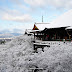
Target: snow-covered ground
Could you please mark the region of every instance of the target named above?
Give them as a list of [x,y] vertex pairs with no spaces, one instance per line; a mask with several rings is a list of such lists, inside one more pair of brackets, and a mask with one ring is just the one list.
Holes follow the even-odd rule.
[[[46,43],[50,44],[50,47],[46,47],[44,48],[44,52],[42,52],[42,51],[39,47],[38,52],[39,53],[34,53],[33,47],[33,43],[31,42],[32,38],[31,36],[23,35],[25,36],[20,36],[13,39],[12,41],[8,42],[4,45],[0,45],[0,72],[28,72],[28,69],[31,68],[42,68],[45,70],[37,70],[37,71],[35,70],[34,72],[72,72],[72,43],[70,42],[65,42],[67,43],[61,42],[56,42],[58,41],[52,42],[49,41]],[[30,72],[32,72],[31,70]]]

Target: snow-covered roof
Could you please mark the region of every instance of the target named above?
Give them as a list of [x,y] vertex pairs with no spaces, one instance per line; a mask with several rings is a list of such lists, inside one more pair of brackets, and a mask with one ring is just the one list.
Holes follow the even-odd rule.
[[68,26],[53,26],[52,24],[48,23],[35,23],[36,26],[40,31],[45,29],[46,28],[50,29],[51,28],[55,28],[66,27],[70,27]]
[[36,27],[40,30],[43,30],[51,24],[49,23],[35,23]]
[[72,26],[72,9],[62,15],[60,16],[52,22],[51,21],[51,25],[50,23],[51,27],[61,27]]
[[72,29],[72,25],[71,27],[65,28],[68,29]]
[[26,29],[25,33],[26,32],[29,33],[38,32],[36,31],[41,31],[43,30],[38,30]]

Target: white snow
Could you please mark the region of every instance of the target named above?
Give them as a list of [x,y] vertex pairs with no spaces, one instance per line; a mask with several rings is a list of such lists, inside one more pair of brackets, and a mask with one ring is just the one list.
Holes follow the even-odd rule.
[[72,26],[72,9],[70,10],[67,12],[66,12],[53,21],[49,24],[51,24],[51,27],[63,27],[68,26]]
[[39,53],[34,53],[33,47],[33,43],[31,42],[32,38],[33,37],[29,36],[23,35],[25,36],[20,36],[15,38],[10,42],[9,42],[4,45],[0,45],[0,72],[28,72],[28,69],[31,68],[36,68],[36,67],[40,68],[44,68],[46,70],[40,71],[35,71],[38,72],[51,72],[49,71],[54,72],[72,72],[72,42],[67,42],[65,43],[61,41],[61,42],[56,41],[54,42],[55,41],[51,42],[50,41],[44,42],[50,44],[50,47],[46,47],[44,48],[44,52],[42,52],[42,51],[39,47],[38,52]]
[[71,27],[65,28],[68,29],[72,29],[72,25]]
[[50,26],[50,23],[35,23],[36,27],[40,30],[44,30],[45,28]]

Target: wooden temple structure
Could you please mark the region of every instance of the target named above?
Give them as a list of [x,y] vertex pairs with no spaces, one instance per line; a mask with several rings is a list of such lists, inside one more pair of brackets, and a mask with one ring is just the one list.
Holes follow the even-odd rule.
[[67,41],[71,40],[72,36],[72,30],[66,30],[67,27],[63,27],[51,28],[45,28],[44,30],[38,30],[39,29],[35,26],[35,28],[32,28],[35,30],[36,27],[36,31],[37,29],[38,31],[33,32],[34,34],[34,38],[45,41],[62,41],[64,39]]

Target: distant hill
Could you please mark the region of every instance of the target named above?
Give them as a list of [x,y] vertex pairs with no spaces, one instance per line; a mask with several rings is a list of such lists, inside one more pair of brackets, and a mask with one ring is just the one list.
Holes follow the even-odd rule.
[[21,33],[11,33],[12,35],[16,36],[23,35]]
[[6,33],[4,34],[0,34],[0,38],[10,38],[16,36],[23,35],[19,33]]
[[5,34],[0,34],[0,38],[9,38],[15,36],[12,34],[7,33]]
[[6,29],[7,30],[4,30],[0,31],[0,38],[10,38],[16,36],[22,35],[21,31],[22,33],[22,31],[18,29],[14,29],[13,32],[10,31]]

